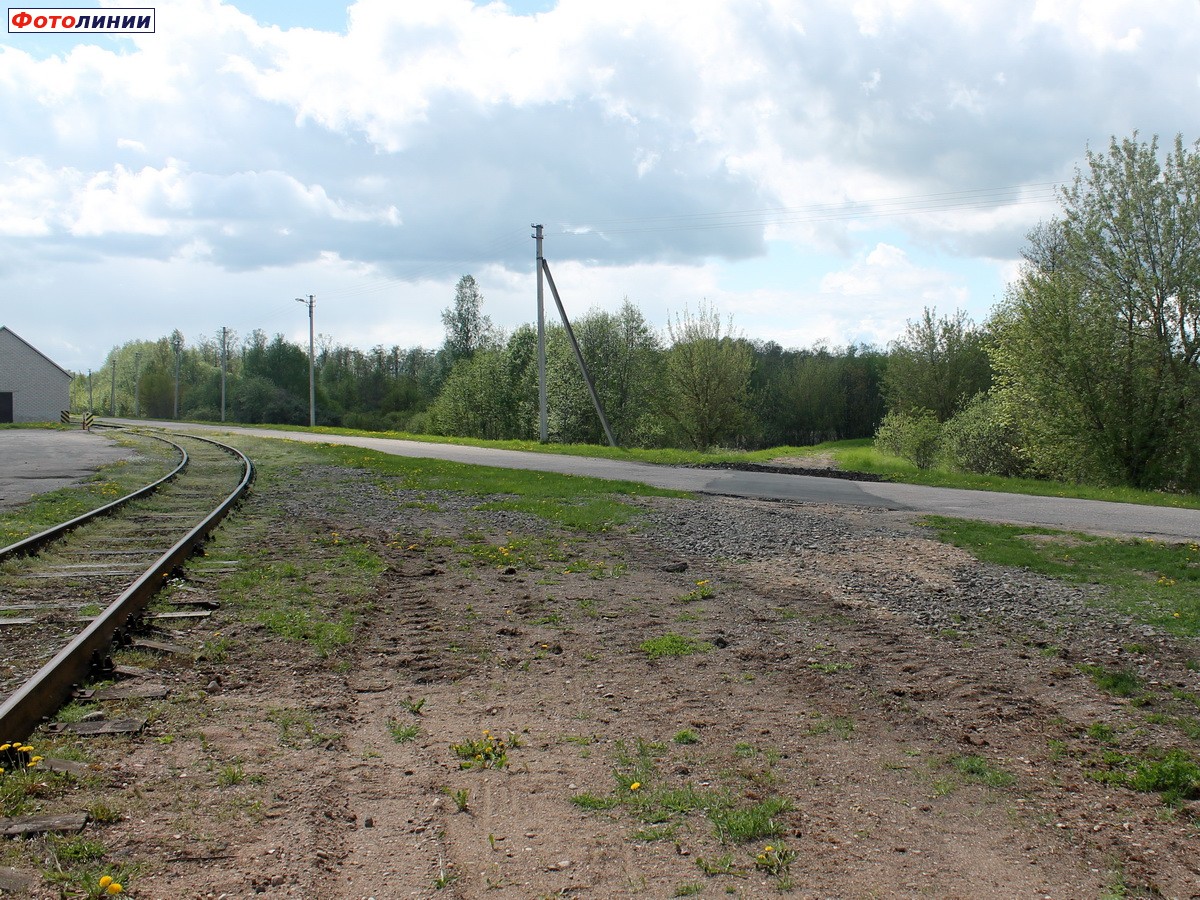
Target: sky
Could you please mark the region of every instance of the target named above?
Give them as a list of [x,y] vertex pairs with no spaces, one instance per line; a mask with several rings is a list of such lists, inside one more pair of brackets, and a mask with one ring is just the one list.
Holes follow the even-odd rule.
[[158,0],[155,33],[130,36],[0,33],[0,321],[69,370],[99,369],[112,346],[180,331],[191,344],[228,327],[243,338],[256,328],[305,344],[311,294],[319,340],[351,347],[441,345],[442,315],[462,274],[474,275],[493,323],[506,331],[537,319],[533,223],[545,226],[544,252],[569,314],[616,309],[627,297],[657,330],[706,304],[736,333],[793,347],[887,344],[927,307],[984,321],[1016,276],[1027,231],[1059,213],[1058,189],[1114,137],[1200,140],[1200,0],[688,0],[360,0],[354,3],[271,0]]

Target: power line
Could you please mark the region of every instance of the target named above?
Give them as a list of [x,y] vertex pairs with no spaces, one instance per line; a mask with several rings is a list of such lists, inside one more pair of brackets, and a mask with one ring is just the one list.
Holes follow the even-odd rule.
[[[621,235],[796,225],[822,222],[884,219],[915,215],[973,211],[1050,203],[1058,200],[1061,182],[1033,182],[1023,184],[899,196],[790,207],[784,206],[705,212],[598,219],[558,223],[552,226],[556,237],[605,237]],[[410,265],[393,275],[372,279],[354,287],[325,291],[327,300],[348,300],[386,292],[400,285],[461,274],[464,266],[473,261],[499,259],[526,245],[524,233],[509,232],[485,242],[469,251],[470,260],[428,260]]]
[[1058,181],[866,200],[850,200],[836,204],[820,204],[796,207],[769,207],[749,210],[592,220],[582,223],[556,223],[557,235],[569,237],[704,230],[798,224],[827,221],[882,218],[952,211],[965,211],[1047,203],[1058,200]]

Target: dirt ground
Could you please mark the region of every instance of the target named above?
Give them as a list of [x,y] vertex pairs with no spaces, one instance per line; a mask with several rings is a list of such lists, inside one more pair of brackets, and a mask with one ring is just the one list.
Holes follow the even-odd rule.
[[[209,620],[174,634],[201,657],[157,664],[173,692],[139,737],[88,742],[96,775],[54,803],[67,807],[104,800],[121,819],[86,829],[108,848],[103,865],[124,866],[127,894],[139,898],[498,898],[587,897],[1005,898],[1200,897],[1198,810],[1088,777],[1088,762],[1110,745],[1198,747],[1171,725],[1170,693],[1196,692],[1195,650],[1096,615],[1059,622],[1051,610],[1032,621],[971,620],[938,629],[886,599],[893,583],[930,606],[983,567],[889,513],[806,507],[803,514],[871,547],[857,555],[819,544],[749,558],[700,552],[696,543],[635,524],[599,534],[563,532],[530,517],[479,511],[446,499],[381,492],[361,473],[346,472],[296,488],[263,483],[177,590],[223,604]],[[222,561],[231,546],[255,555],[264,581],[277,577],[281,614],[315,603],[331,623],[349,609],[359,616],[353,643],[324,656],[303,640],[285,638],[261,600],[240,599],[230,580],[247,572]],[[768,513],[793,530],[782,504],[703,498],[648,501],[654,512],[758,528]],[[1100,691],[1079,664],[1111,657],[1138,669],[1158,693],[1147,707]],[[384,571],[353,580],[322,564],[351,548],[378,555]],[[47,863],[50,844],[33,841],[6,860],[22,872]],[[31,897],[60,896],[46,885],[28,890]]]

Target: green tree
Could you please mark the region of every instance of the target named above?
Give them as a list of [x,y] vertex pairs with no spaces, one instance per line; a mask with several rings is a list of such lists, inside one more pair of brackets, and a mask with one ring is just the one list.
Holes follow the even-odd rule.
[[[617,314],[593,309],[572,324],[581,350],[616,440],[623,446],[638,446],[656,443],[661,430],[657,423],[655,398],[658,388],[661,353],[659,338],[646,322],[640,310],[626,298]],[[606,439],[564,329],[555,325],[547,331],[547,384],[549,429],[552,439],[563,442],[605,443]]]
[[731,334],[732,324],[728,321],[724,326],[717,311],[702,303],[694,317],[687,309],[667,326],[673,344],[667,354],[660,411],[687,443],[698,449],[705,450],[720,442],[734,440],[751,425],[749,389],[754,359],[753,347],[746,341]]
[[430,428],[433,433],[460,436],[470,436],[488,439],[505,439],[514,437],[519,428],[517,417],[521,406],[513,402],[513,383],[505,352],[486,348],[456,362],[429,412]]
[[874,440],[875,446],[883,451],[908,460],[921,470],[930,469],[937,461],[941,449],[942,426],[932,411],[918,408],[904,411],[894,410],[888,413],[879,427]]
[[453,305],[442,311],[442,319],[445,330],[445,347],[451,362],[472,356],[475,352],[493,342],[493,329],[490,318],[482,314],[483,295],[472,275],[462,275],[456,285]]
[[923,409],[933,412],[939,421],[948,421],[972,396],[989,388],[991,373],[982,331],[976,328],[964,311],[958,310],[951,316],[937,317],[936,310],[926,307],[918,321],[908,321],[904,335],[892,343],[884,379],[884,391],[889,410],[901,412]]
[[1118,142],[1114,137],[1106,154],[1087,152],[1087,166],[1064,191],[1062,218],[1031,233],[1026,270],[1009,289],[991,324],[995,337],[992,356],[1002,401],[1026,438],[1028,456],[1038,469],[1057,476],[1125,483],[1141,488],[1200,486],[1200,372],[1200,142],[1189,150],[1180,136],[1161,162],[1157,139],[1142,144],[1135,137]]

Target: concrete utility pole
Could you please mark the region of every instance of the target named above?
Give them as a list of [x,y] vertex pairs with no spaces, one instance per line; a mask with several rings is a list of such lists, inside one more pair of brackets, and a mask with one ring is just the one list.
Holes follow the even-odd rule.
[[310,338],[309,343],[309,385],[310,427],[315,427],[315,363],[314,340],[314,315],[315,295],[308,295],[307,300],[303,298],[296,298],[297,302],[306,303],[308,308]]
[[227,352],[226,348],[227,328],[222,325],[221,332],[221,417],[220,421],[224,423],[226,419],[226,383],[227,361]]
[[184,341],[181,333],[177,329],[171,336],[170,343],[175,355],[174,401],[173,414],[173,419],[178,420],[179,416],[179,402],[180,380],[181,356]]
[[140,417],[140,365],[141,351],[135,352],[135,395],[134,418]]
[[536,248],[537,294],[538,384],[539,408],[539,440],[544,443],[548,441],[548,426],[544,311],[543,262],[543,225],[534,223]]

